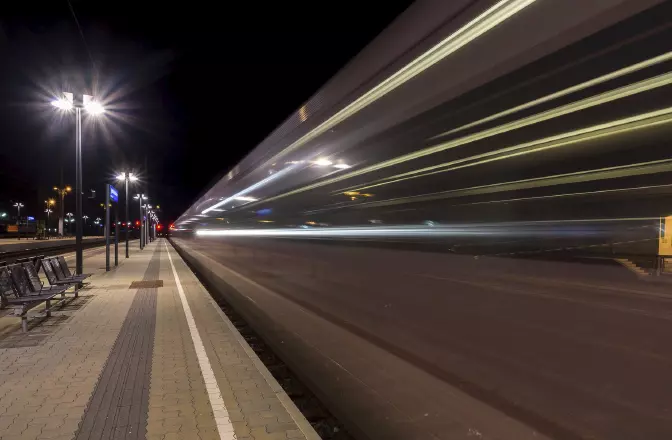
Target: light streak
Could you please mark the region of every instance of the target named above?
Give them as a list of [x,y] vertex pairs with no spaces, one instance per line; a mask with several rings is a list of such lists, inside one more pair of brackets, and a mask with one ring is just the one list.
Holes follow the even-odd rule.
[[[566,231],[547,226],[570,224],[654,220],[658,220],[658,217],[587,219],[547,220],[523,222],[509,222],[470,224],[440,225],[430,226],[420,225],[341,227],[311,228],[279,228],[257,229],[197,229],[195,235],[205,237],[267,237],[308,238],[423,238],[481,236],[564,236]],[[600,230],[592,233],[599,234]]]
[[[265,201],[269,201],[295,194],[368,173],[461,146],[531,125],[609,102],[668,85],[672,83],[672,73],[667,73],[581,100],[482,131],[414,152],[371,165],[367,167],[296,189],[292,191],[272,197]],[[389,177],[395,178],[400,176],[419,173],[427,170],[441,167],[441,165],[435,166],[409,172],[402,175]],[[663,112],[669,110],[664,108]]]
[[[366,186],[355,186],[334,191],[335,194],[347,190],[363,190],[407,180],[460,169],[529,154],[597,139],[664,124],[672,122],[672,107],[667,108],[581,129],[531,141],[526,143],[516,145],[435,165],[388,177],[378,181],[362,184]],[[466,165],[454,166],[466,163]]]
[[603,190],[556,194],[541,196],[526,197],[505,199],[487,201],[466,203],[462,204],[450,205],[454,207],[461,206],[483,205],[492,204],[506,203],[538,200],[572,197],[587,196],[609,194],[623,192],[639,191],[651,189],[672,188],[672,184],[663,184],[659,185],[653,185],[637,187],[620,188]]
[[293,151],[326,132],[330,129],[405,83],[498,25],[537,0],[501,0],[453,33],[378,84],[328,119],[272,157],[268,162],[272,163],[280,157]]
[[226,198],[211,206],[202,211],[201,214],[205,214],[211,211],[215,211],[222,212],[218,208],[223,205],[231,201],[239,198],[244,196],[250,192],[262,187],[295,169],[296,165],[291,165],[244,189],[230,197]]
[[350,206],[358,208],[364,208],[393,205],[404,203],[413,203],[446,198],[460,197],[501,192],[544,187],[566,184],[635,176],[640,175],[653,174],[672,171],[672,159],[654,161],[569,173],[491,184],[425,194],[407,197],[389,199],[380,201],[363,203]]
[[489,116],[435,136],[430,139],[434,139],[468,129],[532,107],[594,86],[641,70],[670,60],[672,59],[672,51],[609,73],[545,96]]

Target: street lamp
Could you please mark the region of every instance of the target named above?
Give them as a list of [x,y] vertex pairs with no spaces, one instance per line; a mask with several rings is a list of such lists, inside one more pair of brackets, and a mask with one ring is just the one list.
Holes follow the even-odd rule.
[[83,274],[82,230],[82,166],[81,155],[82,135],[81,120],[82,108],[92,115],[101,115],[105,110],[101,104],[93,100],[93,97],[89,95],[76,95],[66,92],[61,98],[52,101],[52,105],[61,110],[66,111],[75,110],[76,152],[76,235],[76,274]]
[[24,204],[19,202],[16,202],[13,206],[17,208],[17,225],[21,224],[20,223],[20,211],[21,207],[24,207]]
[[144,237],[143,233],[144,233],[143,207],[143,203],[142,205],[143,200],[148,200],[148,198],[143,194],[135,194],[137,195],[133,198],[139,201],[140,223],[141,228],[140,229],[140,247],[141,251],[145,246]]
[[54,212],[51,209],[47,208],[46,207],[45,212],[47,215],[46,229],[47,231],[47,238],[49,238],[49,216],[51,212]]
[[83,228],[86,227],[88,218],[90,217],[86,215],[84,215],[82,216],[83,222]]
[[72,191],[72,189],[70,185],[61,188],[54,186],[53,189],[55,191],[59,194],[60,198],[59,213],[60,211],[58,228],[59,230],[59,235],[63,235],[63,223],[65,215],[64,214],[64,196]]
[[129,258],[129,196],[128,192],[129,186],[129,181],[133,182],[138,180],[137,176],[133,175],[133,173],[128,172],[124,172],[117,175],[117,180],[124,181],[125,189],[125,212],[126,230],[125,237],[126,247],[125,245],[126,253],[126,258]]
[[48,239],[50,235],[49,232],[49,214],[54,211],[50,209],[55,203],[55,199],[47,199],[49,200],[45,200],[45,211],[47,214],[46,230],[47,234],[46,234]]
[[67,219],[68,225],[68,234],[71,234],[71,224],[73,221],[72,216],[73,218],[73,214],[70,212],[65,215],[69,218]]
[[146,243],[151,241],[151,236],[150,232],[151,224],[150,220],[151,220],[152,213],[151,208],[152,210],[152,205],[146,204],[145,207],[146,217],[145,222],[145,235]]

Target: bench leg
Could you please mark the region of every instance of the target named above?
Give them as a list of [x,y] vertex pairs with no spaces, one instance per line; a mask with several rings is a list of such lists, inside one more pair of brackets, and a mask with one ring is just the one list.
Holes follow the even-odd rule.
[[51,317],[51,300],[46,300],[46,307],[45,312],[46,310],[46,315],[47,317]]
[[22,305],[21,312],[21,321],[22,329],[23,333],[27,333],[28,329],[27,324],[27,310],[26,305]]
[[27,314],[28,310],[26,306],[27,305],[22,305],[21,310],[21,320],[22,330],[23,334],[28,332],[27,321]]
[[74,298],[78,298],[78,293],[80,284],[76,284],[75,287],[75,291]]

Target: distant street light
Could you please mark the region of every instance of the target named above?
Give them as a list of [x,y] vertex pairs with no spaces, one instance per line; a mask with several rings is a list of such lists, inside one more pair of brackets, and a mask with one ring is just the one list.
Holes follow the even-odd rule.
[[129,186],[129,181],[133,182],[138,180],[137,176],[133,175],[133,173],[128,172],[124,172],[117,175],[117,180],[124,181],[125,189],[125,211],[126,231],[125,235],[126,249],[126,258],[129,258],[129,208],[129,192],[128,194]]
[[61,98],[52,101],[52,105],[64,111],[75,110],[76,151],[76,186],[75,190],[76,194],[76,231],[76,274],[83,274],[83,258],[82,237],[83,231],[82,212],[82,165],[81,154],[82,136],[81,119],[82,108],[92,115],[101,115],[105,110],[99,102],[94,101],[92,96],[88,95],[76,95],[66,92]]
[[20,210],[24,205],[23,203],[17,202],[13,205],[13,206],[17,208],[17,225],[21,224],[20,223]]
[[54,186],[53,189],[55,191],[59,194],[60,198],[59,213],[59,223],[58,227],[59,231],[60,236],[64,234],[63,227],[63,222],[65,217],[64,212],[64,199],[65,195],[66,195],[72,191],[71,185],[70,187],[69,185],[61,188]]
[[69,212],[65,215],[68,217],[68,233],[70,236],[71,232],[71,227],[70,225],[73,221],[72,216],[73,218],[73,214]]
[[46,207],[45,211],[47,214],[47,222],[46,227],[47,237],[48,239],[50,235],[49,232],[49,214],[54,211],[50,208],[56,204],[54,203],[56,203],[54,199],[47,199],[49,200],[45,200],[45,207]]
[[47,207],[47,209],[45,209],[45,213],[47,214],[47,222],[46,222],[47,238],[48,238],[50,234],[49,233],[49,217],[51,212],[53,212],[52,210]]
[[143,233],[144,229],[143,208],[143,203],[142,205],[143,200],[148,200],[148,198],[143,194],[135,194],[137,195],[133,198],[139,201],[140,223],[140,249],[142,250],[146,244],[144,241],[144,237]]
[[90,217],[86,215],[84,215],[82,216],[83,222],[83,228],[86,227],[88,218]]

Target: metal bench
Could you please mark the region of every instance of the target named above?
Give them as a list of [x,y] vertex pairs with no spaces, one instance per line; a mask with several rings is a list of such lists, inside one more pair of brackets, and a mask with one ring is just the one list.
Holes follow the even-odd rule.
[[60,264],[57,259],[52,257],[49,257],[42,260],[42,266],[51,284],[57,284],[52,282],[52,277],[54,277],[56,281],[63,283],[64,282],[75,282],[82,283],[89,275],[76,275],[66,276]]
[[[64,257],[61,255],[54,258],[58,261],[58,262],[66,278],[70,278],[77,277],[84,279],[85,279],[94,274],[90,273],[77,275],[72,274],[66,262]],[[53,257],[52,260],[54,259]]]
[[31,257],[31,260],[33,264],[36,271],[39,271],[40,266],[41,262],[42,259],[45,258],[45,255],[39,255],[37,256]]
[[14,265],[0,268],[0,308],[12,308],[19,311],[18,315],[21,319],[22,331],[27,332],[27,325],[28,311],[34,307],[44,302],[46,307],[44,312],[47,317],[51,316],[51,300],[61,292],[52,288],[45,291],[34,292],[30,287],[30,283],[24,269],[19,265]]
[[58,291],[64,299],[66,292],[70,287],[74,287],[73,291],[75,298],[78,297],[78,283],[74,282],[68,283],[61,283],[49,286],[44,286],[37,271],[31,262],[25,262],[20,265],[25,269],[25,273],[29,280],[31,289],[35,292],[42,291],[46,293],[48,290]]

